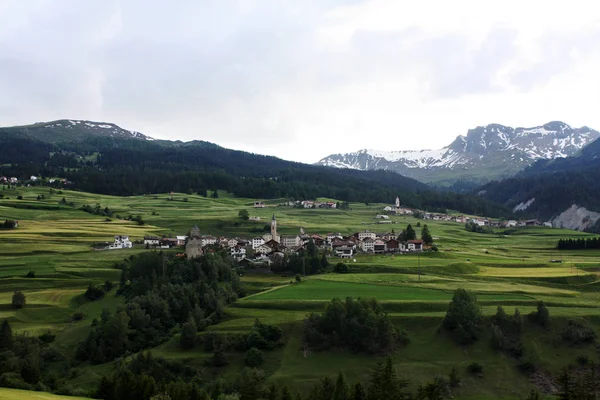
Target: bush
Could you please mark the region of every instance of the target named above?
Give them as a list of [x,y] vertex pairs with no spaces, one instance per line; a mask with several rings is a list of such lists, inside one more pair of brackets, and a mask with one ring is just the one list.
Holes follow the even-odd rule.
[[537,311],[533,312],[529,314],[529,319],[533,322],[545,328],[549,325],[550,321],[550,317],[549,312],[545,305],[543,301],[539,301],[537,308]]
[[245,360],[245,365],[249,367],[254,368],[258,367],[264,363],[264,353],[260,350],[255,347],[251,347],[246,353]]
[[442,323],[443,327],[452,333],[455,340],[461,344],[469,344],[478,339],[482,317],[482,313],[477,301],[476,295],[463,289],[457,289],[454,293],[452,300],[449,305],[447,313]]
[[104,297],[105,293],[104,289],[100,287],[93,286],[92,284],[89,284],[84,296],[87,300],[92,301],[98,300]]
[[20,290],[16,290],[13,294],[12,299],[12,307],[18,309],[25,307],[26,303],[26,296]]
[[54,341],[56,336],[55,334],[49,331],[48,331],[39,336],[39,339],[44,343],[50,343]]
[[109,292],[113,287],[114,286],[111,280],[106,280],[103,286],[103,288],[105,292]]
[[78,321],[83,320],[85,316],[84,313],[78,312],[79,313],[74,313],[71,318],[72,318],[73,321]]
[[28,278],[35,278],[36,274],[35,275],[35,271],[29,271],[26,275],[25,277]]
[[334,272],[339,273],[347,273],[348,271],[348,267],[345,263],[341,262],[338,262],[334,267]]
[[482,365],[477,362],[473,362],[467,366],[467,371],[472,374],[481,374],[483,371],[483,365]]
[[295,282],[297,283],[301,283],[302,281],[302,277],[298,274],[296,274],[295,277]]
[[574,320],[569,320],[568,325],[565,329],[561,334],[561,338],[563,342],[567,342],[572,345],[584,343],[588,343],[593,342],[596,338],[596,334],[592,328],[586,326],[582,323],[578,321]]

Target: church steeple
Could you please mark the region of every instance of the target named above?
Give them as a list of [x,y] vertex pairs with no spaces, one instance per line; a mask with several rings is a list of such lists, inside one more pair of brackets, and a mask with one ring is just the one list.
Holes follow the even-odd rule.
[[276,214],[273,214],[271,222],[271,233],[272,239],[278,242],[279,242],[279,237],[277,233],[277,221],[275,215]]

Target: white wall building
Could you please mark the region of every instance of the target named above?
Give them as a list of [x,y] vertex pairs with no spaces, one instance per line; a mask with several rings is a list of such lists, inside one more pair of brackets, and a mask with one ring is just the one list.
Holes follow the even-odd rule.
[[132,242],[130,241],[128,236],[118,235],[114,237],[114,243],[108,246],[107,249],[117,249],[132,248],[133,246]]

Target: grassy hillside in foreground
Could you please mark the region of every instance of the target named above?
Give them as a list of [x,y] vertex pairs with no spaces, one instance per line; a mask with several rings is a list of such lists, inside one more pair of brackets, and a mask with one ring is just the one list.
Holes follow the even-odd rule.
[[[293,382],[292,388],[304,393],[325,374],[334,375],[342,369],[350,381],[364,379],[379,357],[337,351],[302,355],[302,321],[308,312],[321,311],[325,302],[334,296],[377,297],[398,326],[406,330],[411,340],[408,346],[393,353],[397,374],[411,379],[415,385],[438,375],[446,375],[452,366],[459,368],[464,379],[459,398],[472,399],[519,398],[532,386],[528,379],[517,370],[516,360],[491,350],[487,336],[471,347],[461,348],[437,331],[453,291],[458,288],[465,288],[477,293],[485,315],[490,317],[501,304],[509,313],[517,306],[524,315],[534,310],[538,300],[544,300],[549,307],[555,329],[560,330],[569,318],[581,319],[598,330],[600,323],[600,294],[597,275],[600,270],[600,251],[558,251],[554,249],[558,238],[588,236],[584,233],[548,228],[521,228],[489,235],[467,232],[460,223],[418,220],[411,217],[392,217],[392,225],[374,225],[373,218],[385,204],[351,204],[351,210],[299,209],[280,206],[275,200],[264,209],[253,209],[253,199],[238,199],[221,192],[218,199],[182,194],[163,194],[129,197],[102,196],[72,191],[50,194],[49,189],[36,187],[3,192],[6,197],[0,200],[0,219],[19,219],[20,227],[15,230],[0,230],[0,319],[8,318],[16,331],[37,334],[50,330],[57,332],[55,345],[71,355],[75,344],[87,337],[91,319],[99,316],[103,308],[114,310],[123,305],[123,298],[111,292],[101,301],[85,302],[81,296],[89,283],[99,284],[107,280],[118,281],[119,271],[112,267],[114,263],[145,251],[142,245],[130,250],[98,251],[90,249],[92,244],[111,241],[114,234],[128,234],[134,239],[140,239],[146,234],[184,234],[196,223],[205,234],[256,236],[275,212],[282,233],[297,233],[302,226],[307,232],[323,234],[334,230],[346,234],[365,229],[398,232],[409,223],[419,232],[418,224],[427,223],[440,252],[417,255],[361,255],[347,265],[351,273],[314,275],[299,284],[290,284],[294,277],[244,272],[243,280],[249,291],[257,293],[239,300],[226,309],[226,320],[209,328],[214,332],[233,334],[249,332],[256,318],[285,327],[286,345],[266,354],[265,368],[270,381]],[[554,346],[555,333],[528,326],[524,340],[544,371],[554,374],[582,353],[596,359],[595,346]],[[176,335],[172,340],[154,349],[155,354],[199,367],[212,355],[200,346],[182,352]],[[71,388],[93,389],[102,374],[110,373],[115,365],[109,363],[95,366],[84,364],[74,369],[68,380]],[[145,225],[86,213],[78,209],[81,205],[98,203],[121,215],[142,215]],[[242,367],[243,353],[227,353],[230,364],[223,369],[210,372],[234,378]],[[13,290],[24,290],[28,305],[19,311],[9,307]],[[469,377],[464,368],[474,360],[484,365],[483,378]],[[257,223],[241,221],[236,215],[242,208],[264,220]],[[84,321],[72,322],[71,315],[85,313]],[[62,196],[75,206],[59,205]],[[36,272],[35,278],[24,278],[29,271]],[[563,263],[550,263],[551,259],[560,259]],[[35,200],[43,193],[45,200]]]
[[87,398],[80,397],[64,396],[57,395],[43,392],[38,392],[14,389],[0,388],[0,400],[86,400]]

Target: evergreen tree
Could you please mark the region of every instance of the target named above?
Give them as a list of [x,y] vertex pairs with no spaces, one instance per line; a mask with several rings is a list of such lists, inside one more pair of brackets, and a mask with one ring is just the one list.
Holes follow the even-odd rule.
[[363,386],[360,382],[357,382],[354,386],[352,390],[352,393],[351,400],[366,400],[367,396],[365,390]]
[[0,350],[11,350],[13,345],[13,334],[12,329],[8,321],[8,319],[4,319],[0,332]]
[[456,290],[449,305],[447,313],[442,323],[444,328],[449,331],[453,332],[457,341],[462,344],[469,344],[478,338],[480,328],[483,318],[480,306],[478,305],[476,295],[461,288]]
[[292,395],[290,390],[288,386],[286,386],[288,385],[284,386],[283,391],[282,389],[280,400],[292,400]]
[[96,391],[96,398],[107,400],[115,400],[114,382],[105,376],[102,376]]
[[196,332],[198,332],[198,328],[196,326],[196,321],[191,316],[186,323],[181,327],[181,336],[179,339],[179,344],[181,348],[185,350],[193,348],[196,342]]
[[413,227],[409,224],[404,232],[403,239],[404,240],[406,241],[411,240],[415,240],[416,238],[416,231],[412,228]]
[[393,364],[392,358],[388,356],[384,365],[378,363],[372,372],[368,395],[368,400],[404,400],[410,398],[410,394],[404,390],[408,385],[408,381],[399,379],[397,378]]
[[348,386],[346,382],[346,380],[342,372],[340,371],[337,378],[336,382],[334,395],[333,398],[335,400],[349,400],[349,391]]
[[532,389],[529,393],[525,400],[540,400],[540,394],[538,390],[534,389]]
[[279,392],[277,386],[274,384],[276,383],[271,383],[271,384],[268,389],[268,393],[267,400],[278,400],[279,396]]
[[421,236],[421,238],[426,245],[431,245],[433,242],[433,238],[431,235],[428,227],[427,224],[425,224],[422,229]]
[[573,378],[570,372],[567,368],[563,368],[563,369],[559,375],[556,380],[558,385],[558,400],[578,400],[574,396],[575,383]]
[[18,309],[25,307],[26,303],[26,297],[21,290],[17,290],[13,292],[12,301],[12,307]]
[[320,396],[321,400],[333,400],[333,396],[335,392],[335,385],[333,381],[330,377],[326,376],[326,377],[322,378],[320,382]]

